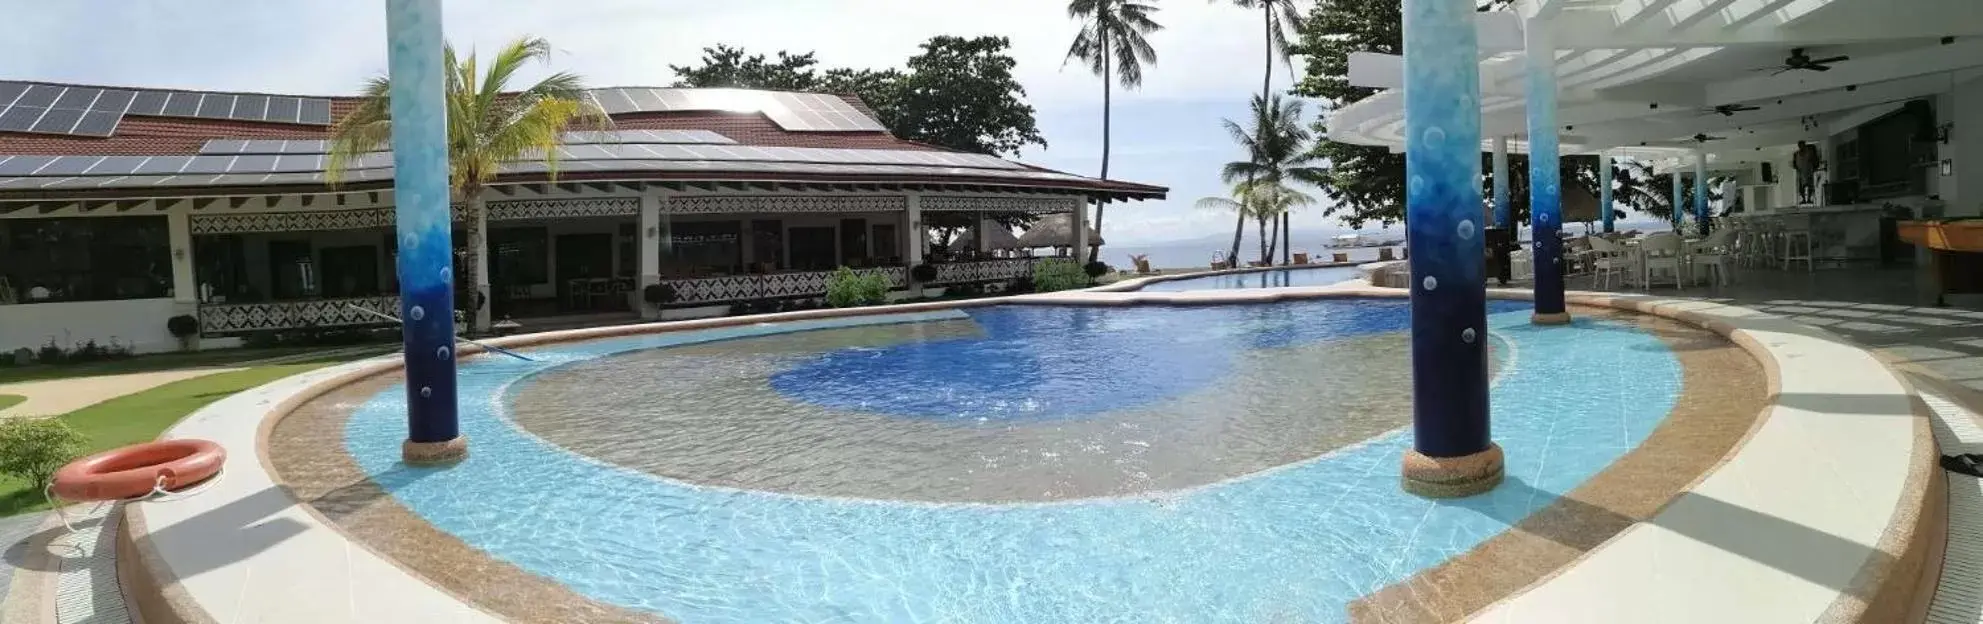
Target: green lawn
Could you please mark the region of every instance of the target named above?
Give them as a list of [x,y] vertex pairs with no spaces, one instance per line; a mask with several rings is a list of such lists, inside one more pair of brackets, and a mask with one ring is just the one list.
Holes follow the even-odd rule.
[[[328,352],[344,347],[303,347],[240,348],[151,354],[124,359],[66,365],[0,366],[0,383],[7,383],[64,378],[145,372],[202,367],[224,367],[257,360],[305,354],[314,351]],[[390,345],[381,345],[381,353]]]
[[[153,440],[171,425],[201,407],[232,394],[281,378],[324,366],[331,362],[309,362],[259,367],[180,381],[87,407],[58,417],[88,438],[86,454],[124,445]],[[45,496],[27,483],[10,477],[0,476],[0,517],[46,508]]]
[[7,408],[25,401],[25,397],[7,394],[0,394],[0,410],[4,410]]

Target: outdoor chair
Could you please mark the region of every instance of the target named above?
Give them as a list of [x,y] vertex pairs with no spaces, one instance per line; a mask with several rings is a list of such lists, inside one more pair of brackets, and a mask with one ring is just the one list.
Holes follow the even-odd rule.
[[1593,284],[1600,289],[1610,288],[1612,276],[1617,276],[1621,286],[1626,279],[1625,267],[1628,262],[1628,250],[1619,244],[1600,237],[1589,238],[1590,250],[1586,252],[1586,260],[1592,273]]
[[1689,266],[1689,272],[1696,282],[1707,275],[1705,269],[1712,269],[1714,284],[1719,285],[1727,285],[1733,281],[1728,271],[1729,260],[1732,255],[1733,234],[1732,230],[1722,229],[1717,230],[1701,241],[1689,244],[1686,256]]
[[1638,256],[1639,260],[1640,284],[1643,289],[1649,290],[1655,274],[1664,274],[1669,275],[1673,284],[1678,287],[1684,284],[1683,239],[1678,235],[1671,232],[1660,232],[1648,236],[1640,243]]

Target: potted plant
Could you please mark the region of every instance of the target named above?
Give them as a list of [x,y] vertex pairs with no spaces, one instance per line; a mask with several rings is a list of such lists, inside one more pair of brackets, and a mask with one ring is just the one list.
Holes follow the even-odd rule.
[[678,297],[678,293],[674,285],[662,283],[646,285],[642,290],[642,297],[645,302],[657,308],[675,301]]
[[182,349],[189,350],[196,349],[200,330],[197,318],[191,315],[182,314],[168,318],[167,324],[168,331],[180,341]]
[[927,283],[936,280],[939,272],[936,266],[928,263],[922,263],[913,267],[910,272],[911,278],[918,283]]

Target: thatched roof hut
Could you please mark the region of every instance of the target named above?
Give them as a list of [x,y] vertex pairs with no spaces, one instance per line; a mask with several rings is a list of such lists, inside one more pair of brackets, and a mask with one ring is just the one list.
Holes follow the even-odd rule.
[[[1017,243],[1021,248],[1072,247],[1075,243],[1071,223],[1073,214],[1053,214],[1041,217],[1034,225],[1018,238]],[[1090,246],[1101,246],[1106,244],[1091,224],[1088,228],[1088,242]]]
[[985,232],[989,243],[986,249],[994,251],[1016,249],[1024,247],[1018,238],[1006,227],[991,219],[985,219],[975,228],[961,233],[951,242],[949,249],[954,252],[973,251],[978,250],[976,239],[978,231]]

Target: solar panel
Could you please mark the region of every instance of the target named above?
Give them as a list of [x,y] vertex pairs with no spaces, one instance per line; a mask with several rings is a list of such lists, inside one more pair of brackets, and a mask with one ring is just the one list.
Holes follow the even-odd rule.
[[129,175],[135,172],[149,157],[145,156],[111,156],[103,158],[83,174],[100,176],[107,175]]
[[187,174],[198,174],[202,173],[213,174],[225,173],[230,165],[236,157],[232,156],[197,156],[192,158],[190,162],[180,173]]
[[163,113],[170,93],[158,91],[142,91],[137,93],[126,114],[156,116]]
[[93,102],[103,93],[103,89],[89,88],[70,88],[62,92],[51,108],[83,110],[88,110]]
[[277,162],[273,170],[279,172],[315,172],[322,171],[325,166],[325,157],[318,155],[283,155],[276,158]]
[[174,92],[169,94],[170,98],[161,114],[165,116],[190,117],[195,117],[202,99],[202,94],[194,93]]
[[53,104],[67,88],[44,85],[33,85],[14,102],[14,106],[32,106],[46,108]]
[[177,174],[189,164],[193,157],[185,156],[158,156],[150,159],[139,166],[133,173],[140,175]]
[[294,123],[298,117],[300,102],[299,98],[285,97],[271,97],[267,113],[267,117],[269,121],[288,123]]
[[63,156],[57,158],[34,175],[41,176],[71,176],[80,175],[102,160],[101,156]]
[[0,164],[0,175],[7,175],[24,176],[31,175],[36,171],[54,161],[57,157],[49,156],[41,156],[23,155],[10,158]]
[[15,105],[0,113],[0,131],[11,131],[24,132],[29,130],[34,124],[47,110],[46,108],[34,106]]
[[331,102],[326,99],[302,99],[300,105],[300,111],[298,123],[320,125],[331,125]]
[[119,116],[125,114],[130,105],[134,100],[137,94],[133,91],[119,90],[104,90],[101,96],[90,105],[90,110],[95,111],[115,113]]
[[238,97],[230,115],[230,119],[252,121],[265,121],[271,97],[261,95],[243,95]]
[[51,108],[34,125],[30,131],[39,133],[68,134],[77,124],[86,110],[80,109]]
[[104,137],[111,136],[121,121],[122,114],[108,111],[91,111],[86,113],[78,124],[71,130],[72,134],[89,136]]
[[227,118],[231,113],[236,97],[230,94],[203,94],[195,116],[200,118],[221,119]]
[[20,83],[8,82],[0,82],[0,109],[3,109],[13,104],[16,99],[28,89],[28,85]]
[[267,173],[274,172],[278,156],[273,155],[243,155],[235,159],[226,170],[230,173],[248,173],[252,172]]

